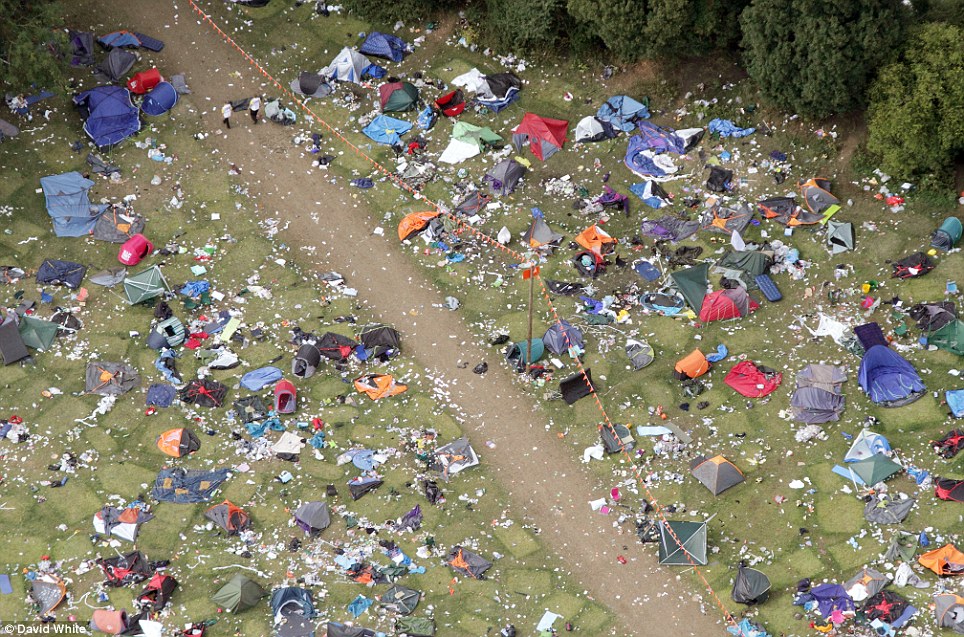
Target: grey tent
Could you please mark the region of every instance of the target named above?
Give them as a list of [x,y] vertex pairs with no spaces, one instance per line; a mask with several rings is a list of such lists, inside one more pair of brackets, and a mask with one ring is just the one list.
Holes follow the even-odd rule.
[[309,378],[315,373],[321,360],[321,353],[318,347],[312,343],[303,343],[299,348],[292,362],[292,372],[296,377],[303,378]]
[[889,545],[884,555],[884,559],[888,561],[901,560],[907,562],[912,562],[916,553],[919,542],[919,535],[915,533],[899,530],[894,532],[890,539]]
[[479,464],[479,457],[467,439],[463,437],[436,449],[434,465],[447,478],[467,468],[473,467]]
[[140,386],[141,381],[140,377],[132,366],[122,363],[104,362],[96,361],[88,363],[86,371],[85,393],[103,395],[120,395]]
[[213,494],[230,475],[230,469],[204,470],[193,470],[189,471],[181,468],[164,468],[159,472],[152,490],[152,497],[159,502],[186,503],[208,502]]
[[644,368],[653,362],[655,355],[653,348],[647,342],[630,339],[626,342],[625,350],[627,355],[634,370],[639,370]]
[[485,573],[493,564],[480,556],[459,546],[454,546],[446,558],[446,562],[453,570],[476,579],[482,579]]
[[865,567],[853,577],[844,584],[844,588],[855,602],[861,602],[871,597],[885,588],[891,582],[885,575],[874,569]]
[[129,276],[124,279],[124,293],[127,300],[131,305],[139,303],[161,296],[170,291],[170,287],[163,275],[159,266],[155,265],[135,275]]
[[699,315],[709,284],[708,279],[709,263],[701,263],[701,264],[671,273],[670,277],[673,283],[693,310]]
[[314,534],[319,533],[330,526],[331,520],[329,505],[325,502],[317,501],[312,501],[302,504],[294,513],[294,518],[297,525],[309,534]]
[[290,587],[277,588],[271,595],[271,605],[274,617],[275,637],[314,637],[315,633],[313,619],[316,615],[311,592],[303,587]]
[[831,219],[827,223],[827,245],[832,255],[839,254],[854,249],[855,243],[855,232],[853,224],[848,222],[839,222]]
[[941,226],[931,234],[931,246],[938,249],[946,251],[954,248],[961,239],[964,228],[960,219],[953,217],[946,218]]
[[308,71],[304,71],[299,74],[299,77],[290,83],[291,88],[294,92],[307,97],[325,97],[331,94],[333,91],[332,87],[325,81],[321,74]]
[[94,67],[94,74],[96,79],[102,83],[109,84],[117,82],[123,78],[131,69],[138,59],[137,55],[129,51],[119,48],[115,48],[110,51],[105,59]]
[[3,359],[4,365],[9,365],[29,357],[29,353],[20,335],[17,322],[11,318],[6,318],[0,326],[0,355]]
[[265,592],[260,585],[242,574],[235,574],[212,598],[213,602],[231,612],[239,612],[254,607],[265,596]]
[[502,161],[497,164],[485,174],[483,181],[489,183],[492,192],[498,196],[504,196],[512,193],[526,172],[526,168],[521,164],[513,159],[509,158]]
[[563,238],[563,235],[552,230],[548,225],[543,217],[535,217],[529,228],[523,235],[523,241],[530,247],[535,248],[539,248],[544,246],[557,247]]
[[124,243],[133,235],[141,233],[145,227],[145,221],[143,217],[120,206],[113,206],[102,213],[94,226],[92,234],[95,239],[116,243]]
[[[213,522],[230,535],[235,535],[251,527],[251,523],[250,516],[243,510],[226,499],[225,501],[209,508],[205,511],[205,517]],[[183,430],[193,436],[189,429]]]
[[845,406],[845,399],[841,392],[841,386],[847,377],[843,368],[830,365],[812,364],[800,371],[796,377],[796,389],[790,401],[795,419],[803,422],[816,424],[839,420]]
[[367,628],[359,626],[349,626],[342,623],[329,621],[326,627],[326,637],[376,637],[376,632]]
[[554,324],[551,325],[542,338],[545,348],[552,353],[558,355],[565,353],[574,347],[580,351],[584,349],[584,339],[582,331],[565,320],[560,320]]
[[575,142],[580,143],[596,142],[614,138],[619,134],[610,123],[601,120],[594,116],[586,116],[579,121],[575,127],[574,138]]
[[616,424],[611,427],[607,424],[604,424],[599,427],[601,440],[605,450],[610,454],[615,454],[623,451],[629,452],[635,447],[635,441],[628,427],[620,424]]
[[396,620],[395,627],[397,634],[409,637],[433,637],[436,633],[436,627],[434,621],[425,617],[401,617]]
[[707,562],[707,531],[706,524],[702,522],[678,521],[665,521],[661,520],[658,524],[659,530],[659,564],[664,565],[681,565],[688,566],[697,565],[704,566]]
[[126,276],[126,268],[120,266],[116,266],[109,269],[97,273],[89,277],[90,282],[99,285],[106,287],[112,287],[122,282]]
[[379,600],[382,606],[394,612],[404,615],[408,615],[415,611],[421,597],[421,592],[401,585],[396,584],[383,594]]
[[899,524],[905,519],[917,501],[913,498],[893,499],[885,494],[881,496],[875,494],[870,496],[864,508],[864,516],[867,521],[879,524]]
[[935,595],[934,600],[935,617],[938,626],[950,629],[954,632],[960,634],[964,634],[964,598],[952,593],[943,593]]
[[66,586],[60,578],[52,574],[44,574],[31,581],[30,588],[30,597],[34,602],[41,616],[47,615],[62,602],[66,594]]
[[738,568],[738,573],[734,580],[731,597],[736,603],[751,605],[764,603],[768,599],[771,586],[769,578],[764,574],[756,569],[750,568],[741,563]]
[[711,491],[714,495],[718,495],[724,491],[745,481],[743,474],[734,464],[723,456],[718,454],[712,457],[699,456],[692,461],[690,466],[692,475]]
[[148,335],[147,341],[147,345],[153,349],[157,350],[176,347],[182,344],[186,339],[185,329],[183,323],[176,317],[173,316],[158,323],[153,327]]
[[19,128],[3,119],[0,119],[0,144],[6,139],[16,137],[20,132]]

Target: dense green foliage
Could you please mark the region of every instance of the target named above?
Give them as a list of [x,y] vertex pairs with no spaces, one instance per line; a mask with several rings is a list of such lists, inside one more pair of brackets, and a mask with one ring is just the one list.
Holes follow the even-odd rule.
[[964,150],[964,33],[964,29],[949,24],[933,23],[924,26],[916,36],[910,40],[902,60],[883,69],[871,89],[868,116],[868,150],[879,158],[882,170],[902,178],[923,180],[924,184],[937,186],[946,180],[955,160]]
[[780,106],[807,115],[819,117],[853,110],[864,106],[867,89],[877,70],[900,50],[909,16],[899,0],[754,0],[741,16],[746,69],[767,97]]
[[481,30],[487,40],[500,47],[519,52],[545,51],[548,47],[553,47],[565,37],[565,26],[568,18],[565,8],[566,0],[486,0],[486,12],[484,28]]
[[0,14],[3,18],[0,22],[0,84],[7,90],[16,92],[28,90],[31,85],[51,87],[60,82],[63,76],[63,64],[52,53],[55,44],[63,44],[64,38],[62,34],[52,30],[62,23],[62,8],[59,2],[51,0],[34,0],[27,2],[19,0],[0,0]]
[[391,0],[386,2],[366,0],[344,0],[341,4],[351,13],[364,17],[377,25],[388,26],[399,20],[410,23],[431,18],[443,11],[456,10],[464,3],[451,0]]

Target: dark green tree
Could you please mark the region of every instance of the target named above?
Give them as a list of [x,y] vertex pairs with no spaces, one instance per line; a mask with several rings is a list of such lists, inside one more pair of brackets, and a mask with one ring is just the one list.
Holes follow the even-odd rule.
[[53,53],[64,41],[63,33],[55,30],[62,25],[62,8],[59,2],[51,0],[0,0],[0,84],[10,91],[27,91],[31,85],[53,87],[62,81],[64,74],[64,64]]
[[575,20],[587,24],[589,29],[603,42],[608,50],[619,59],[629,61],[645,57],[648,53],[647,24],[648,2],[644,0],[568,0],[568,11]]
[[879,158],[882,170],[903,179],[921,179],[937,187],[946,181],[954,162],[964,151],[964,29],[946,23],[932,23],[924,26],[909,42],[902,60],[884,68],[871,88],[868,115],[868,150]]
[[452,0],[343,0],[342,4],[347,11],[355,15],[370,21],[377,27],[385,27],[393,25],[396,21],[401,20],[409,24],[434,17],[443,11],[456,8],[457,3]]
[[865,104],[867,88],[880,67],[894,58],[903,41],[905,25],[911,16],[898,0],[754,0],[741,16],[745,66],[764,94],[777,105],[809,116],[822,117],[859,108]]
[[522,54],[543,54],[564,40],[568,16],[566,12],[566,0],[486,0],[486,13],[481,31],[485,37],[495,45]]

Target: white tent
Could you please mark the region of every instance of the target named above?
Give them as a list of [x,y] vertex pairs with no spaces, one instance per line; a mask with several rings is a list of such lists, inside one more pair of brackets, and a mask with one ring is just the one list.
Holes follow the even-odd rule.
[[453,138],[439,157],[440,162],[451,164],[456,164],[481,154],[478,144],[467,142]]
[[364,69],[372,64],[364,55],[360,54],[357,50],[346,47],[332,60],[331,64],[321,70],[321,74],[325,79],[332,80],[360,83],[361,81]]

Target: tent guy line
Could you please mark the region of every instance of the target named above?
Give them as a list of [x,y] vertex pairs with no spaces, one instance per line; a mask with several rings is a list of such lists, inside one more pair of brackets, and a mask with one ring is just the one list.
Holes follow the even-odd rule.
[[[188,1],[197,15],[220,35],[222,39],[233,47],[255,68],[281,91],[293,100],[307,115],[320,124],[399,187],[430,206],[482,240],[485,244],[495,246],[521,263],[527,261],[524,255],[502,244],[468,224],[419,192],[400,177],[378,163],[311,110],[300,98],[269,73],[206,14],[200,8],[193,0]],[[615,438],[622,453],[630,461],[637,482],[647,494],[656,514],[662,522],[663,529],[669,533],[678,547],[685,546],[671,527],[662,510],[646,483],[640,470],[631,462],[632,458],[625,446],[616,434],[615,426],[610,419],[591,381],[580,357],[574,357],[577,367],[606,425]],[[739,629],[736,619],[729,612],[696,563],[687,552],[683,551],[693,570],[720,610],[726,622]],[[558,326],[563,324],[549,296],[548,289],[537,270],[535,275],[542,289],[543,295]],[[569,336],[564,332],[567,341]]]

